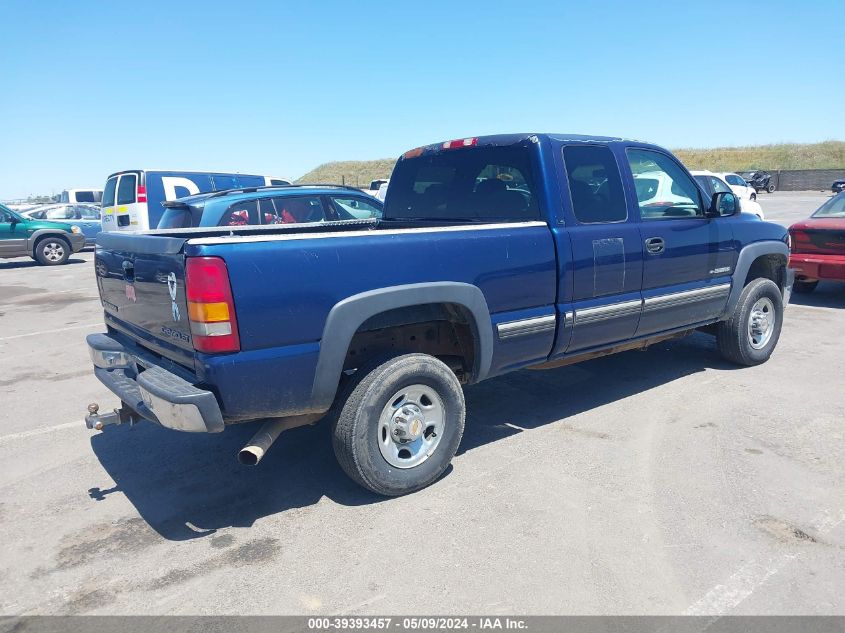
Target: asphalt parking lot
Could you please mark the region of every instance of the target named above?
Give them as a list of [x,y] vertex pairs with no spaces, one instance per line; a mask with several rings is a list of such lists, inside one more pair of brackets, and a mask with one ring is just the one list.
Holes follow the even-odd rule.
[[[434,486],[405,498],[382,500],[348,482],[334,460],[325,424],[284,434],[258,468],[239,466],[234,455],[254,429],[238,427],[216,436],[188,435],[144,425],[89,432],[82,421],[87,403],[97,401],[107,410],[118,402],[93,376],[83,338],[103,327],[89,251],[64,266],[46,269],[27,259],[0,260],[0,578],[1,614],[451,614],[845,614],[845,390],[845,286],[822,283],[813,295],[792,297],[778,349],[768,364],[737,369],[719,358],[712,338],[703,335],[545,372],[523,371],[467,388],[468,428],[452,468]],[[786,224],[806,216],[828,196],[816,193],[760,194],[767,218]]]

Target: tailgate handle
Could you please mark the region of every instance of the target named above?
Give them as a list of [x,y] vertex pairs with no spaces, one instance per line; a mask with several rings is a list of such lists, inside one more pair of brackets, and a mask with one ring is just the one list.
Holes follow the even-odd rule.
[[130,283],[134,282],[134,263],[128,260],[124,260],[122,264],[123,273],[123,277],[126,282]]

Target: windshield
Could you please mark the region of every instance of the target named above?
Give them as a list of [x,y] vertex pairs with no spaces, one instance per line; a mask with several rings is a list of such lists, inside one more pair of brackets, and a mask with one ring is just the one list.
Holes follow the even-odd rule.
[[480,147],[442,151],[399,161],[391,179],[384,214],[384,218],[416,220],[426,219],[464,221],[518,221],[538,219],[539,213],[531,165],[530,145]]
[[845,194],[838,194],[823,204],[811,217],[818,218],[828,217],[835,218],[845,218]]

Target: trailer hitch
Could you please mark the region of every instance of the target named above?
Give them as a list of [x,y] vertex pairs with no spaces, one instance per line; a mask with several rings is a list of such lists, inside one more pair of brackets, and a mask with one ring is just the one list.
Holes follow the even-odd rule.
[[140,420],[139,416],[132,410],[124,406],[119,409],[114,409],[111,413],[99,414],[99,403],[92,403],[87,406],[88,413],[85,417],[85,424],[88,429],[102,430],[106,426],[127,423],[133,425]]

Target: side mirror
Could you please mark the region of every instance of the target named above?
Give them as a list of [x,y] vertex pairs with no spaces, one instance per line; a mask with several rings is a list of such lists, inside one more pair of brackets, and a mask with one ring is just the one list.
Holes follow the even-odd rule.
[[731,192],[720,192],[713,194],[710,207],[708,211],[708,217],[714,218],[721,217],[732,216],[740,212],[740,208],[739,201],[736,195]]
[[11,228],[14,228],[19,222],[18,218],[16,216],[10,215],[9,221],[11,225]]

